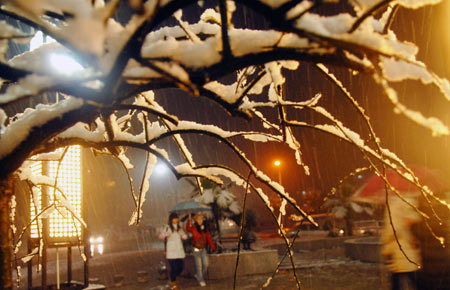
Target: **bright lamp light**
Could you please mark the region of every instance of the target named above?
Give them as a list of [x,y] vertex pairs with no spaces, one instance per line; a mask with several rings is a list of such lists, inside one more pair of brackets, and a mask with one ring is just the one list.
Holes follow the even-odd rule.
[[[52,71],[53,70],[59,74],[64,75],[71,75],[84,69],[79,63],[68,54],[60,53],[53,53],[49,55],[49,60]],[[55,42],[55,40],[49,36],[45,35],[39,30],[30,41],[30,52],[38,48],[44,44],[49,44],[47,43]]]
[[165,164],[161,163],[157,163],[154,168],[154,172],[159,175],[164,175],[168,171],[168,167]]
[[80,71],[83,70],[83,67],[69,55],[60,53],[54,53],[56,54],[51,54],[49,58],[50,64],[53,70],[62,75],[72,75],[72,74]]

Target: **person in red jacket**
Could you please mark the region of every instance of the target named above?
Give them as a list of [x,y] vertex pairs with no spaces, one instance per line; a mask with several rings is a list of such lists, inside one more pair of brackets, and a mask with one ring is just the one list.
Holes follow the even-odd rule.
[[206,286],[204,279],[204,275],[206,272],[208,265],[208,257],[206,247],[208,243],[211,250],[215,250],[216,248],[209,232],[204,222],[204,217],[201,213],[194,216],[194,222],[190,216],[186,225],[186,229],[192,234],[193,252],[196,270],[196,278],[199,283],[202,287]]

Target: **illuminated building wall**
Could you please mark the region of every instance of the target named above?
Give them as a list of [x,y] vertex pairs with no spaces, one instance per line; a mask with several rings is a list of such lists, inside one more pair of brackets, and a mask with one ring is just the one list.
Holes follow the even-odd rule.
[[[42,192],[42,187],[38,185],[37,190],[34,190],[33,194],[30,198],[30,213],[31,221],[36,218],[37,213],[39,213],[42,209],[42,200],[41,196]],[[40,219],[32,222],[30,229],[31,229],[31,238],[39,238],[38,231],[38,227],[42,234],[42,223]],[[37,161],[32,163],[31,168],[33,174],[38,176],[42,176],[43,166],[43,161]],[[39,227],[37,226],[39,221]]]
[[[36,161],[32,168],[34,174],[41,175],[45,169],[47,175],[54,180],[58,171],[57,186],[70,202],[71,210],[79,217],[83,216],[81,210],[82,200],[81,165],[81,146],[71,146],[66,153],[63,160],[59,166],[57,161]],[[65,240],[79,236],[81,238],[81,224],[71,213],[65,206],[57,202],[57,210],[53,211],[49,217],[48,228],[49,237],[56,240]],[[48,195],[48,204],[52,204],[55,199],[55,194],[62,194],[57,191],[55,193],[53,187],[46,187]],[[37,222],[33,222],[31,228],[31,238],[39,238]],[[37,190],[39,196],[38,201],[38,213],[42,210],[43,206],[42,191],[42,187]],[[32,201],[30,211],[32,220],[36,215],[36,210]],[[39,224],[39,228],[42,236],[42,223],[40,220]]]

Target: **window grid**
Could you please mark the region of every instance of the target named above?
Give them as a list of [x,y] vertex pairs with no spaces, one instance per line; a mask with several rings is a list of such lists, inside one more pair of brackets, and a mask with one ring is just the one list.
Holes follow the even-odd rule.
[[[55,196],[60,196],[64,194],[69,202],[72,210],[77,216],[81,216],[81,170],[80,166],[81,158],[81,146],[71,146],[66,153],[63,160],[60,165],[57,181],[57,186],[62,192],[58,191],[51,187],[48,188],[49,200],[50,204],[54,202]],[[81,235],[81,224],[66,207],[57,202],[57,209],[49,217],[49,238],[69,238]],[[48,171],[48,176],[55,180],[58,168],[58,161],[47,161]],[[42,161],[36,161],[37,166],[34,163],[32,169],[34,174],[41,175],[43,170]],[[33,222],[31,229],[31,238],[38,238],[38,230],[36,222]],[[39,196],[38,211],[40,211],[42,206],[42,191],[40,188],[38,191]],[[31,204],[31,219],[35,218],[35,212],[33,204]],[[39,219],[39,227],[42,231],[41,219]]]

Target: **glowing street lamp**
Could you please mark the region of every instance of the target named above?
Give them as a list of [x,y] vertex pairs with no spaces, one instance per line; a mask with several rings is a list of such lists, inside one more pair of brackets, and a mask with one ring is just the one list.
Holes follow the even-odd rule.
[[[83,70],[83,66],[78,63],[73,57],[66,53],[50,53],[49,56],[49,64],[52,70],[60,75],[65,76],[70,76],[74,74]],[[51,43],[56,41],[49,36],[45,35],[39,30],[35,35],[30,42],[30,51],[34,50],[45,44]]]
[[82,65],[81,65],[73,58],[70,55],[61,53],[54,53],[49,56],[50,66],[51,64],[52,69],[58,73],[58,74],[68,76],[73,75],[74,73],[82,71],[84,69]]
[[[274,163],[275,167],[277,167],[278,171],[278,182],[281,186],[282,184],[282,180],[281,169],[281,165],[282,165],[280,160],[275,160]],[[279,220],[282,226],[283,223],[283,217],[281,212],[280,210],[279,216]],[[280,196],[280,200],[282,201],[282,199]]]
[[278,181],[281,185],[282,184],[281,169],[281,162],[280,160],[276,160],[275,162],[274,160],[274,164],[278,169]]
[[164,162],[160,161],[158,161],[155,166],[153,172],[154,176],[158,178],[159,178],[161,182],[170,182],[167,184],[169,187],[169,191],[173,192],[175,200],[175,204],[178,204],[178,192],[176,188],[174,188],[174,183],[167,180],[170,178],[170,168]]
[[162,162],[158,162],[155,166],[154,171],[157,175],[162,176],[168,173],[169,168],[163,163]]

